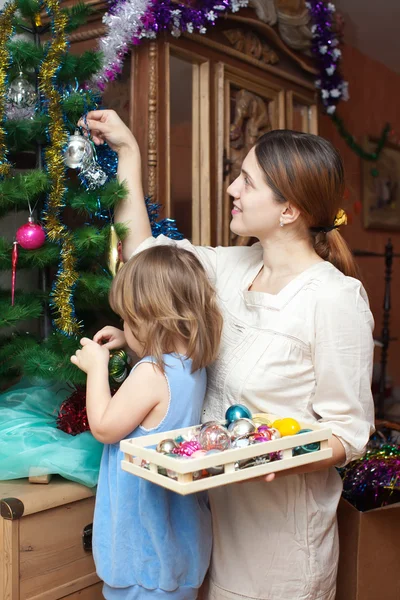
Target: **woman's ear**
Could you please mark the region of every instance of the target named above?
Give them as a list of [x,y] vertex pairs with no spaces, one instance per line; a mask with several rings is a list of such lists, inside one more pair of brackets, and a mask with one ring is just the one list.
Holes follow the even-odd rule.
[[293,223],[299,218],[301,213],[300,213],[299,209],[295,206],[290,204],[287,204],[284,210],[282,211],[281,216],[281,220],[285,225]]

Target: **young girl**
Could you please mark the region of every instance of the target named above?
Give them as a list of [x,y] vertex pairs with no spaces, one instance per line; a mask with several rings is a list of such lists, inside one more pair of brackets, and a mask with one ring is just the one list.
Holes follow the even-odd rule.
[[[100,470],[94,520],[93,551],[98,575],[104,582],[103,594],[106,599],[139,600],[161,598],[176,600],[194,600],[208,568],[211,549],[211,523],[205,495],[182,497],[121,470],[120,440],[199,424],[206,387],[206,366],[216,358],[223,320],[217,307],[216,296],[203,268],[194,254],[174,246],[158,246],[140,254],[124,266],[114,279],[110,296],[111,307],[124,320],[124,331],[107,326],[96,334],[93,341],[86,338],[81,339],[82,348],[70,360],[87,374],[87,413],[93,436],[105,444]],[[113,397],[110,392],[108,376],[109,348],[126,345],[141,358]]]

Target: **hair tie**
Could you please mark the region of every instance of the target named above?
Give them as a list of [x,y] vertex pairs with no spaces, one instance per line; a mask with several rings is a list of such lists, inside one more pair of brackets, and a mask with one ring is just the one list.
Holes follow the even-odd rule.
[[339,209],[334,220],[334,221],[333,225],[329,226],[315,227],[311,227],[310,230],[315,233],[319,233],[322,232],[327,233],[333,230],[338,228],[342,225],[346,225],[348,221],[346,212],[342,209]]

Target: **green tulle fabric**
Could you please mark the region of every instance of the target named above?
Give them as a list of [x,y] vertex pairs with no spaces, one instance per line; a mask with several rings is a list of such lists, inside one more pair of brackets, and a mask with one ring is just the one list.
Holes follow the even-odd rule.
[[6,480],[27,477],[31,474],[56,474],[93,488],[97,483],[103,445],[94,438],[88,431],[73,437],[56,428],[57,415],[60,405],[73,391],[68,385],[57,383],[48,384],[42,381],[32,381],[24,379],[0,395],[0,480]]

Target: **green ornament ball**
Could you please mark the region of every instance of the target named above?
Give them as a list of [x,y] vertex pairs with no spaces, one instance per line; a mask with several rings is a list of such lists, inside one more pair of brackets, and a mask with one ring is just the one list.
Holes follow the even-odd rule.
[[128,372],[128,357],[125,351],[119,350],[111,353],[109,363],[109,375],[112,380],[116,383],[122,383],[126,379]]

